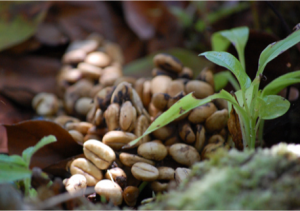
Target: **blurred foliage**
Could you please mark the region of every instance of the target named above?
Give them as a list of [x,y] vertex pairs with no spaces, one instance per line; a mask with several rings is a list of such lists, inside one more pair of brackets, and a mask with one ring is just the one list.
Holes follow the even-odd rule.
[[11,47],[24,41],[34,34],[36,31],[38,24],[42,22],[46,15],[48,7],[48,2],[12,2],[0,2],[0,13],[0,51]]

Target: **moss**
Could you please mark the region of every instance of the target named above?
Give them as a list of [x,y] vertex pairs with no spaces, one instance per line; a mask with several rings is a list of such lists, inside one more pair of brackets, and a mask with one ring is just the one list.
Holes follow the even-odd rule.
[[300,188],[295,184],[299,184],[300,180],[299,176],[300,170],[298,155],[291,152],[292,147],[285,144],[281,144],[268,149],[259,149],[256,151],[250,151],[240,152],[233,150],[228,152],[220,150],[209,160],[195,164],[192,168],[192,172],[189,178],[182,183],[177,189],[161,196],[154,202],[139,207],[139,209],[153,209],[157,210],[166,209],[172,209],[199,210],[203,209],[207,210],[212,209],[226,210],[257,209],[300,209],[300,201],[296,199],[300,193]]

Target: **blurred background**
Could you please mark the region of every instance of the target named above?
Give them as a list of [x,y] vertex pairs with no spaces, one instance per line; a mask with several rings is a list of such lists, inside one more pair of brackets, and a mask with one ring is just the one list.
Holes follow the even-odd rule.
[[[200,53],[211,50],[211,35],[215,32],[240,26],[248,26],[251,30],[248,43],[246,47],[246,59],[247,73],[253,78],[257,69],[257,64],[260,53],[268,44],[286,37],[293,31],[293,27],[300,22],[300,3],[295,1],[291,2],[269,1],[224,1],[220,2],[212,1],[124,1],[58,2],[0,2],[0,123],[9,124],[32,118],[34,112],[31,107],[31,100],[36,93],[43,92],[55,92],[55,84],[56,76],[61,66],[61,58],[70,43],[76,40],[82,40],[92,33],[101,34],[105,39],[119,44],[124,56],[124,75],[151,75],[152,55],[159,51],[180,55],[180,59],[184,64],[193,66],[195,71],[201,71],[204,66],[211,65],[208,61],[196,56]],[[300,85],[295,85],[288,96],[292,103],[290,111],[282,117],[267,123],[265,129],[266,144],[273,144],[280,141],[293,142],[299,143],[300,104],[296,93]],[[299,45],[281,55],[267,66],[265,73],[267,80],[262,86],[282,74],[291,71],[300,69]],[[228,51],[236,55],[235,49],[231,46]],[[223,70],[218,67],[213,67],[215,72]]]

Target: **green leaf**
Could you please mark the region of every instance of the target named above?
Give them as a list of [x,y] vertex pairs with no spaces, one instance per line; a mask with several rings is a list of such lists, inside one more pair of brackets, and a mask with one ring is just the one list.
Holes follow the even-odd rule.
[[272,43],[265,48],[261,54],[259,60],[259,65],[258,70],[256,76],[263,73],[265,67],[268,63],[269,62],[285,51],[299,42],[300,42],[300,30],[297,30],[284,39],[280,41]]
[[3,162],[8,163],[16,164],[18,165],[27,167],[27,164],[26,163],[21,156],[15,155],[10,155],[12,156],[1,154],[0,155],[0,162],[3,163]]
[[216,92],[220,90],[226,86],[229,80],[230,84],[231,83],[235,90],[239,90],[240,88],[238,83],[231,73],[230,71],[222,71],[215,74],[214,75],[214,81],[215,87],[214,88]]
[[0,13],[0,51],[11,47],[24,41],[34,34],[39,24],[43,20],[46,15],[49,3],[45,2],[1,2]]
[[[259,115],[260,118],[263,119],[267,120],[268,119],[273,119],[278,117],[281,116],[287,112],[290,106],[290,102],[284,98],[280,96],[276,95],[268,95],[261,99],[260,97],[259,103],[264,105],[260,106]],[[264,102],[263,104],[261,101],[261,100]]]
[[22,156],[24,160],[27,164],[29,166],[32,155],[38,150],[44,146],[51,143],[56,142],[56,137],[52,135],[48,135],[50,136],[47,136],[43,138],[33,147],[29,147],[23,151]]
[[293,84],[300,83],[300,71],[293,71],[295,72],[288,73],[281,76],[277,78],[271,82],[263,89],[262,93],[262,97],[269,95],[277,94],[279,92],[283,89]]
[[124,148],[135,145],[140,139],[158,129],[168,124],[177,118],[181,116],[191,110],[197,107],[205,104],[212,101],[214,99],[215,99],[219,98],[224,99],[232,103],[239,112],[244,116],[246,115],[244,110],[238,105],[235,99],[231,94],[224,90],[221,90],[221,92],[210,96],[204,99],[197,99],[193,96],[193,92],[187,95],[178,101],[166,111],[163,113],[156,119],[154,121],[148,128],[144,133],[143,135],[129,143],[129,144],[123,147]]
[[201,53],[200,56],[204,56],[209,60],[213,62],[230,70],[236,77],[239,82],[240,85],[242,90],[244,91],[250,86],[251,82],[250,78],[249,78],[241,64],[234,56],[226,52],[223,52],[212,51],[208,52]]
[[28,168],[28,167],[23,166],[12,163],[2,162],[0,160],[0,183],[12,182],[16,180],[20,180],[31,177],[31,172]]
[[222,36],[220,32],[215,32],[212,36],[211,40],[212,46],[212,50],[215,51],[226,51],[228,48],[230,44],[230,41],[223,36]]
[[248,27],[239,27],[229,30],[220,31],[219,33],[224,37],[228,39],[233,45],[236,49],[238,53],[239,59],[245,71],[245,62],[244,51],[246,44],[248,40],[249,35],[249,31]]

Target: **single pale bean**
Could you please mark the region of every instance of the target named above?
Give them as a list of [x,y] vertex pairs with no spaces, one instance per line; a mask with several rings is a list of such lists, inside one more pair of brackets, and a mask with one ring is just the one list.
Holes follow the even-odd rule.
[[85,191],[87,185],[87,181],[85,177],[86,176],[84,176],[80,174],[74,174],[76,175],[72,175],[70,178],[63,180],[63,184],[64,184],[66,189],[70,194],[74,194],[75,192],[80,191],[80,190],[84,192],[84,189]]
[[127,153],[123,152],[121,154],[120,152],[119,158],[122,164],[124,164],[126,166],[130,167],[136,163],[138,162],[142,162],[147,163],[151,165],[155,165],[156,164],[152,161],[148,159],[141,157],[137,155]]
[[78,99],[75,104],[75,111],[79,114],[84,116],[87,115],[88,112],[93,106],[92,98],[85,97],[81,97],[83,98]]
[[167,93],[170,97],[174,97],[179,93],[184,91],[184,84],[182,80],[174,80],[172,81],[171,81],[168,88],[167,89]]
[[173,159],[177,162],[184,165],[189,166],[200,160],[200,156],[196,149],[194,147],[181,143],[176,143],[178,144],[174,144],[169,148],[169,152]]
[[225,140],[221,135],[217,134],[212,136],[211,136],[208,141],[209,144],[213,144],[224,143],[225,141]]
[[151,92],[152,94],[159,93],[166,93],[167,91],[167,89],[172,80],[171,77],[163,75],[159,75],[155,77],[151,80]]
[[102,140],[104,144],[108,145],[109,146],[115,150],[119,150],[125,145],[137,138],[133,133],[130,133],[122,131],[110,131],[104,135]]
[[83,77],[92,78],[90,79],[98,80],[102,73],[102,68],[96,66],[88,63],[80,62],[82,63],[79,63],[77,67],[81,72],[83,76]]
[[212,86],[213,88],[214,86],[214,76],[213,72],[209,69],[208,68],[204,68],[200,73],[198,77],[196,78],[199,80],[206,82]]
[[128,131],[128,132],[132,131],[135,127],[136,123],[136,119],[137,113],[135,108],[133,107],[131,102],[130,101],[126,101],[126,102],[122,104],[120,111],[119,125],[123,131]]
[[105,197],[107,201],[112,203],[116,206],[122,204],[123,199],[122,194],[122,190],[120,186],[116,183],[108,179],[103,179],[96,184],[95,188],[95,192],[101,196],[103,196]]
[[86,57],[84,61],[87,63],[100,67],[105,67],[109,65],[111,61],[111,60],[108,56],[108,55],[103,52],[92,52],[90,53],[86,56]]
[[187,168],[176,168],[175,173],[175,180],[178,186],[184,179],[188,178],[189,174],[190,176],[191,170]]
[[203,148],[205,146],[206,140],[205,133],[205,129],[203,125],[197,124],[196,127],[196,141],[194,146],[197,151],[200,152]]
[[217,109],[214,104],[210,102],[203,105],[197,107],[192,110],[188,117],[188,119],[191,123],[196,124],[202,123],[215,112],[217,111]]
[[214,94],[214,90],[212,86],[209,84],[205,82],[197,80],[190,80],[185,86],[185,91],[187,94],[193,92],[194,92],[194,96],[199,99],[201,99],[206,98],[206,97],[211,95]]
[[100,169],[103,170],[108,168],[112,162],[116,159],[115,152],[108,146],[101,142],[100,141],[91,139],[91,140],[86,141],[83,146],[83,150],[86,157],[92,162]]
[[50,116],[56,114],[56,113],[58,110],[58,101],[57,97],[53,94],[49,93],[39,93],[33,98],[32,103],[33,108],[35,109],[37,114],[45,116]]
[[[149,122],[145,115],[141,114],[143,115],[141,115],[137,118],[136,125],[134,132],[134,134],[138,137],[139,137],[146,131],[149,126]],[[138,143],[138,145],[142,145],[140,144],[148,142],[150,141],[150,139],[149,135],[147,135],[141,139]]]
[[146,181],[153,181],[157,179],[159,175],[157,168],[149,164],[141,162],[137,162],[131,167],[131,171],[134,177],[139,180]]
[[162,53],[159,53],[161,54],[157,54],[153,59],[153,63],[154,61],[155,66],[165,70],[177,73],[180,73],[182,70],[183,66],[181,62],[175,57],[171,55]]
[[173,135],[175,131],[175,127],[176,126],[168,124],[170,125],[167,125],[156,130],[152,133],[154,137],[158,139],[163,141],[167,139]]
[[148,107],[150,102],[151,102],[151,82],[150,80],[146,80],[143,85],[143,94],[141,98],[144,106],[146,108]]
[[101,171],[94,165],[91,162],[84,158],[78,158],[73,161],[72,162],[70,166],[70,171],[72,175],[77,174],[79,174],[84,175],[87,181],[87,186],[93,186],[104,177]]
[[168,187],[168,183],[162,183],[158,181],[155,181],[151,182],[151,189],[155,192],[157,193],[167,191]]
[[90,123],[86,122],[80,122],[78,123],[67,123],[65,126],[66,130],[76,130],[83,134],[84,135],[86,135],[89,129],[93,127],[94,126]]
[[141,156],[148,159],[159,161],[163,160],[167,155],[167,153],[168,153],[166,148],[159,140],[155,140],[155,141],[148,142],[141,144],[138,148],[137,153]]
[[68,131],[69,133],[72,137],[78,144],[83,145],[84,141],[84,137],[79,131],[75,130],[70,130]]
[[120,107],[118,103],[113,103],[109,105],[104,113],[104,117],[109,131],[115,130],[115,129],[119,128],[119,123],[120,111]]
[[174,178],[174,174],[175,172],[173,168],[164,166],[159,167],[157,168],[159,172],[158,180],[173,180]]

